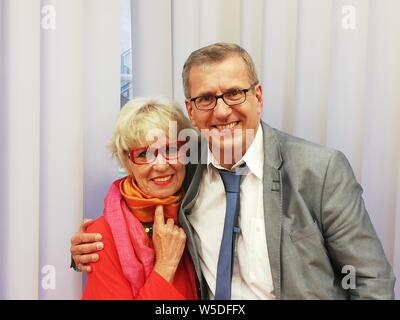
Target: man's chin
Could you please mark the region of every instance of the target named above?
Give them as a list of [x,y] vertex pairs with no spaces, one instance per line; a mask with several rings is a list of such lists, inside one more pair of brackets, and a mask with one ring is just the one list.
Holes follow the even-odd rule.
[[244,147],[241,139],[232,139],[220,141],[219,139],[211,139],[210,144],[210,149],[212,152],[215,159],[220,163],[234,164],[238,162],[242,157],[246,151]]

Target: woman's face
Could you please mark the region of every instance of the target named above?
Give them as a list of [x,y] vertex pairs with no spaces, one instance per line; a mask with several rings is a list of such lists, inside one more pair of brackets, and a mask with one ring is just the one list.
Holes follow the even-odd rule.
[[[182,185],[186,173],[185,166],[182,162],[179,157],[168,160],[165,156],[165,151],[168,150],[168,145],[164,144],[152,144],[149,150],[153,150],[149,153],[154,155],[154,161],[147,163],[142,163],[140,164],[131,162],[131,175],[135,180],[139,188],[146,194],[153,197],[164,198],[173,195],[179,191]],[[146,157],[147,152],[146,148],[140,148],[136,153],[136,157]],[[175,146],[171,146],[171,150]],[[140,158],[137,162],[141,162]]]

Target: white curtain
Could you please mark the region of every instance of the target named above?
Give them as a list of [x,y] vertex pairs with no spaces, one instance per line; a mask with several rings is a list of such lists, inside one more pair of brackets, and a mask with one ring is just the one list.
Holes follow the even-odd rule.
[[[202,46],[218,41],[237,42],[246,48],[254,58],[264,89],[264,120],[275,127],[304,138],[342,150],[348,157],[365,191],[364,196],[371,217],[398,278],[400,273],[400,127],[396,125],[400,117],[400,21],[397,16],[400,9],[399,0],[131,0],[133,63],[133,86],[135,95],[160,94],[172,96],[182,104],[184,100],[181,79],[182,66],[189,53]],[[83,215],[95,216],[101,213],[102,200],[109,184],[117,175],[117,168],[104,147],[119,109],[119,1],[99,0],[0,0],[0,178],[0,299],[77,299],[81,292],[81,275],[69,270],[69,239],[78,227]],[[55,26],[51,24],[52,9],[56,12]],[[397,283],[397,296],[400,297],[400,287]]]
[[[133,74],[134,95],[163,94],[173,97],[183,105],[184,99],[181,81],[181,73],[184,62],[190,52],[200,47],[217,41],[236,42],[245,47],[254,58],[264,89],[264,104],[263,119],[272,126],[303,138],[341,150],[349,158],[358,179],[364,188],[364,198],[371,217],[398,278],[400,278],[400,142],[400,28],[400,1],[395,0],[198,0],[131,0],[132,20]],[[396,286],[396,295],[400,298],[400,281]]]
[[104,147],[111,133],[111,129],[119,109],[119,61],[120,7],[118,1],[98,0],[0,0],[0,140],[1,150],[0,167],[1,181],[0,190],[0,299],[75,299],[81,296],[81,275],[69,269],[69,239],[79,226],[84,213],[95,215],[101,214],[102,200],[109,183],[117,174],[117,169]]

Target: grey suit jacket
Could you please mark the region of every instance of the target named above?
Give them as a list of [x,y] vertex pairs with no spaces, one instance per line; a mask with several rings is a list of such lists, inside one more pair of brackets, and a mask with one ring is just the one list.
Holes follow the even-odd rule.
[[[263,196],[267,245],[276,299],[393,299],[395,278],[391,267],[386,258],[381,244],[372,225],[361,196],[362,188],[357,182],[350,166],[344,155],[338,151],[326,148],[289,135],[274,129],[262,122],[264,147]],[[187,235],[187,246],[192,257],[198,279],[202,299],[208,299],[207,286],[201,272],[199,256],[194,243],[193,231],[187,218],[198,194],[201,177],[206,166],[204,161],[197,165],[189,165],[185,182],[186,193],[181,205],[179,220]],[[202,143],[202,150],[201,154],[204,160],[208,149],[206,143]],[[350,279],[355,270],[355,283]]]

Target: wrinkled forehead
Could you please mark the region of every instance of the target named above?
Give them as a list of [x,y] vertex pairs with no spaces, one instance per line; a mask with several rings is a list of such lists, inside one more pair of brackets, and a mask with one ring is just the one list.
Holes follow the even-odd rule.
[[223,89],[229,89],[233,87],[241,87],[246,86],[251,82],[247,67],[240,56],[237,60],[228,59],[218,63],[203,65],[198,65],[193,67],[190,73],[189,81],[190,87],[190,94],[195,96],[201,94],[213,92],[216,88]]

